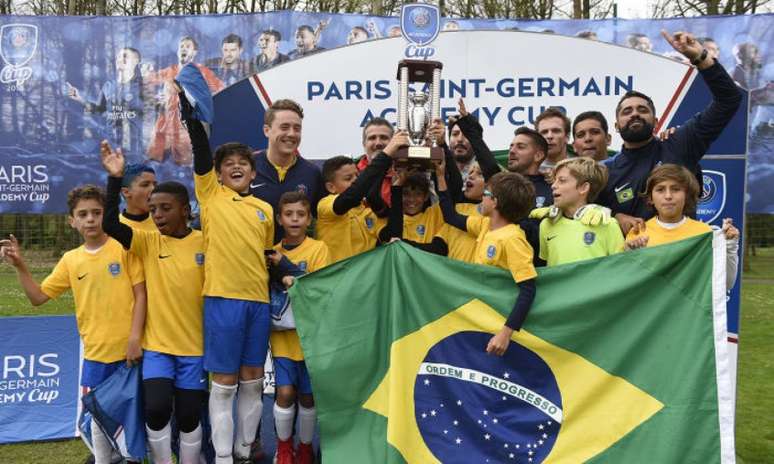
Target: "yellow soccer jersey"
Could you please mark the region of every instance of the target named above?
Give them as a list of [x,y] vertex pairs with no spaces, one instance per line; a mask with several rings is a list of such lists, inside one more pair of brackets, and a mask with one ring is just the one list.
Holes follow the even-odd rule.
[[439,233],[445,224],[439,204],[436,204],[413,216],[403,214],[403,228],[402,235],[404,239],[420,243],[430,243],[434,237]]
[[320,200],[318,204],[318,212],[316,226],[316,236],[328,246],[332,263],[345,259],[375,248],[379,230],[386,224],[386,219],[378,218],[371,209],[361,205],[340,216],[333,211],[333,204],[338,195],[328,195]]
[[219,184],[214,169],[206,174],[194,176],[196,194],[200,204],[202,230],[204,234],[205,252],[205,277],[203,295],[208,296],[263,302],[269,302],[268,282],[269,278],[265,258],[265,250],[272,249],[274,232],[273,211],[271,205],[251,195],[242,196],[230,189]]
[[712,231],[710,226],[704,223],[686,217],[683,221],[674,227],[670,227],[661,223],[656,217],[645,222],[645,230],[637,234],[630,231],[626,238],[628,240],[641,236],[648,236],[648,247],[664,244],[684,239]]
[[119,221],[135,230],[141,230],[151,232],[157,231],[157,228],[150,215],[142,221],[137,221],[126,217],[123,213],[119,215]]
[[93,361],[108,363],[125,359],[128,339],[130,333],[134,300],[132,287],[144,281],[142,266],[140,260],[126,251],[116,240],[109,238],[103,247],[95,253],[90,253],[82,246],[67,252],[59,261],[50,275],[45,278],[41,285],[41,290],[50,298],[56,298],[68,289],[72,289],[78,328],[84,347],[84,358]]
[[[467,233],[451,225],[445,224],[436,235],[440,237],[447,243],[448,249],[448,257],[454,259],[466,262],[473,263],[476,249],[476,240]],[[480,204],[464,203],[458,203],[454,206],[458,213],[468,216],[481,216],[480,209]]]
[[[330,260],[328,248],[324,242],[307,237],[301,244],[291,250],[287,250],[280,244],[276,245],[275,249],[284,255],[292,262],[301,268],[302,271],[309,273],[314,272],[330,264]],[[296,361],[300,361],[304,359],[303,354],[298,336],[296,330],[286,330],[284,331],[272,331],[270,335],[271,348],[273,357],[282,357],[291,359]]]
[[489,217],[469,216],[466,224],[469,235],[476,236],[476,248],[474,258],[474,263],[496,266],[510,271],[516,283],[531,279],[537,276],[533,263],[533,250],[527,241],[524,231],[517,224],[512,224],[493,230],[489,230]]
[[184,238],[176,238],[163,235],[159,232],[148,232],[134,229],[130,251],[141,258],[146,278],[147,298],[147,311],[143,343],[144,349],[180,356],[203,356],[203,304],[202,291],[204,280],[204,269],[205,259],[203,234],[199,231],[194,230]]

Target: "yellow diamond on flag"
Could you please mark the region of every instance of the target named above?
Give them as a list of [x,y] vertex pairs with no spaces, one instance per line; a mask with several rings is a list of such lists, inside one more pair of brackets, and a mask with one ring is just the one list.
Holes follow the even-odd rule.
[[[502,376],[476,370],[475,366],[458,366],[451,362],[426,361],[426,357],[433,347],[452,336],[462,333],[497,333],[503,325],[505,318],[480,300],[473,300],[455,310],[394,342],[391,347],[390,364],[387,374],[362,407],[387,418],[387,441],[398,450],[408,463],[437,463],[443,461],[425,439],[419,425],[450,409],[454,405],[441,406],[418,416],[415,406],[415,390],[420,374],[425,386],[439,379],[493,394],[519,407],[538,410],[545,420],[538,425],[536,439],[519,444],[512,440],[495,444],[495,438],[509,435],[503,433],[504,422],[499,423],[485,408],[477,410],[478,424],[466,430],[476,430],[474,440],[485,440],[487,450],[492,449],[492,458],[529,456],[530,462],[575,463],[587,461],[607,449],[663,408],[664,404],[620,377],[611,374],[580,356],[550,343],[523,330],[514,334],[512,340],[536,355],[548,366],[559,392],[561,403],[549,400],[548,395],[508,378],[508,371],[518,371],[519,365],[509,365],[502,357]],[[462,454],[471,437],[459,433],[463,425],[455,422],[436,434],[446,440],[453,451],[456,445]],[[558,434],[549,439],[547,434],[540,435],[544,424],[558,429]],[[517,349],[512,343],[508,351]],[[486,350],[483,342],[479,349]],[[544,448],[552,444],[549,452]]]

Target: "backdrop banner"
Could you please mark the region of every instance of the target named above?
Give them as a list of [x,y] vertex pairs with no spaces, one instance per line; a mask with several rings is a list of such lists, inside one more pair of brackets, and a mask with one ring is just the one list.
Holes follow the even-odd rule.
[[[123,148],[131,162],[149,161],[163,179],[191,180],[191,161],[189,140],[179,121],[176,98],[169,84],[181,65],[192,61],[202,68],[211,90],[215,93],[250,76],[282,64],[274,76],[298,79],[284,63],[308,56],[315,66],[306,77],[301,101],[308,113],[301,154],[310,159],[324,159],[336,153],[360,153],[358,127],[366,122],[370,109],[394,107],[395,67],[398,60],[418,51],[407,50],[400,34],[399,18],[319,13],[277,12],[245,15],[143,17],[102,17],[0,16],[0,212],[65,212],[64,194],[77,183],[105,181],[97,156],[99,140],[106,138]],[[751,90],[750,123],[749,212],[774,212],[774,113],[774,69],[769,51],[774,35],[771,14],[658,20],[564,20],[534,21],[443,19],[438,51],[445,66],[459,65],[452,74],[444,70],[444,107],[453,107],[455,97],[465,95],[472,106],[494,108],[478,100],[508,99],[497,115],[479,114],[483,118],[496,118],[498,134],[532,122],[544,103],[565,106],[571,117],[581,109],[600,109],[608,114],[620,91],[631,86],[642,89],[646,81],[661,82],[661,75],[642,65],[664,55],[674,58],[674,52],[659,35],[659,30],[683,30],[713,38],[720,48],[719,60],[742,86]],[[517,31],[556,33],[557,44],[573,43],[563,36],[596,36],[600,41],[648,51],[653,54],[627,55],[627,59],[608,63],[595,54],[598,48],[574,46],[574,51],[558,46],[510,59],[512,47],[521,50],[531,34],[500,34],[477,50],[454,48],[460,31],[480,30]],[[362,58],[337,69],[340,81],[326,81],[338,53],[316,53],[351,44]],[[360,118],[316,118],[313,106],[324,109],[344,101],[360,108]],[[607,68],[593,84],[578,70],[578,62]],[[259,127],[251,126],[249,142],[259,149],[265,144]],[[540,98],[563,90],[579,103],[570,105],[567,98]],[[462,66],[462,56],[479,55],[475,68]],[[323,137],[337,142],[335,149],[317,144]],[[659,92],[674,93],[672,82],[664,83]],[[546,76],[573,77],[563,82]],[[508,141],[492,139],[500,146]]]
[[7,443],[34,440],[48,440],[75,436],[79,409],[80,383],[80,340],[74,316],[42,316],[38,317],[4,317],[0,326],[0,354],[2,373],[0,377],[0,443]]

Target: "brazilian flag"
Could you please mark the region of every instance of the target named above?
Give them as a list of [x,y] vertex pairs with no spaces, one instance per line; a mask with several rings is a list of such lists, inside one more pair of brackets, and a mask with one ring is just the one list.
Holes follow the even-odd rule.
[[289,292],[315,395],[324,461],[331,463],[662,463],[699,463],[734,462],[733,415],[726,353],[724,244],[713,246],[712,233],[675,243],[538,271],[536,300],[522,330],[514,335],[504,357],[486,354],[487,340],[502,327],[518,291],[508,271],[464,263],[421,252],[399,241],[300,278]]

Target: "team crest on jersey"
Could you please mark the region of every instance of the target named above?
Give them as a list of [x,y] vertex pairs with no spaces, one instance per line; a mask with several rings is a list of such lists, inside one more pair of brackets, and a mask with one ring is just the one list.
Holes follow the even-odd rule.
[[617,200],[620,204],[626,203],[634,198],[634,193],[633,189],[630,187],[623,190],[619,191],[616,192],[616,196]]
[[261,210],[257,210],[257,214],[258,218],[262,221],[265,221],[266,219],[266,215]]
[[205,257],[204,253],[196,253],[195,256],[195,260],[196,264],[200,266],[204,264],[205,258]]
[[697,219],[706,223],[710,223],[718,219],[723,211],[725,206],[726,196],[726,178],[724,173],[710,170],[703,170],[702,191],[697,206]]
[[374,222],[373,218],[369,217],[366,217],[365,220],[365,224],[366,226],[369,230],[373,228],[374,224]]
[[121,271],[121,267],[120,263],[116,262],[115,262],[108,264],[108,270],[113,277],[114,275],[114,277],[119,275]]
[[494,245],[490,245],[487,249],[487,257],[490,259],[494,257],[496,252],[496,248]]
[[301,261],[298,263],[298,267],[302,272],[306,273],[308,265],[307,266],[307,261]]
[[593,232],[585,232],[583,238],[583,240],[586,245],[590,245],[594,243],[595,239],[595,233]]
[[308,193],[308,187],[304,184],[299,184],[296,186],[296,190],[307,195]]
[[421,236],[424,236],[426,231],[426,229],[424,225],[420,224],[421,225],[417,225],[416,230],[417,234]]

